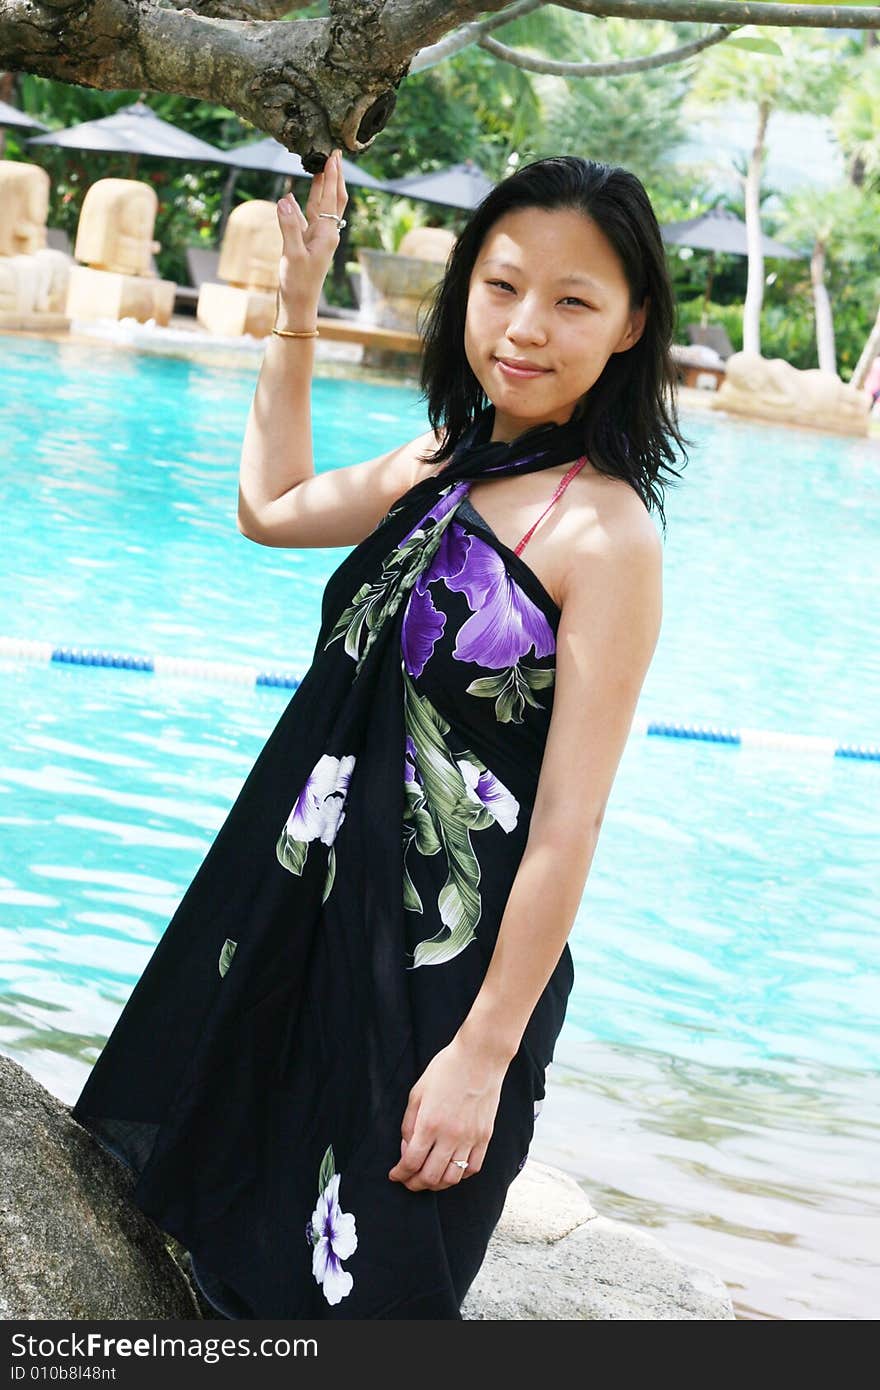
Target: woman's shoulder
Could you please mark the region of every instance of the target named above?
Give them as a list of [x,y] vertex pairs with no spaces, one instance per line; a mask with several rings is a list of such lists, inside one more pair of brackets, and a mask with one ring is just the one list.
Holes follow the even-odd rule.
[[436,430],[429,430],[412,440],[409,449],[411,457],[411,486],[413,487],[426,478],[439,472],[446,462],[438,464],[424,457],[434,453],[441,447],[441,437]]
[[617,568],[624,570],[641,556],[655,568],[662,562],[662,539],[642,497],[632,485],[623,478],[603,474],[588,463],[577,474],[567,490],[570,494],[560,548],[566,558],[560,578],[560,589],[563,599],[577,586],[591,585],[598,565],[613,572]]

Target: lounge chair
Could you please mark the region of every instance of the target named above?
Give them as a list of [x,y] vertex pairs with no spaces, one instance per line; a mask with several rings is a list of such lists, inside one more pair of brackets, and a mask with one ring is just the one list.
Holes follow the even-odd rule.
[[689,342],[693,345],[706,346],[715,350],[724,362],[733,354],[734,349],[726,330],[723,325],[717,324],[700,325],[696,324],[688,324],[687,330]]

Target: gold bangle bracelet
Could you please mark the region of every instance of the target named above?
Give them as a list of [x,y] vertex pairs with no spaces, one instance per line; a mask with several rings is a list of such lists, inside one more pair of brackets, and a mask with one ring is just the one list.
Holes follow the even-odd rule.
[[[294,338],[316,338],[320,336],[317,328],[310,330],[280,330],[273,326],[272,334],[279,336]],[[275,322],[277,325],[277,320],[280,309],[280,287],[276,291],[276,307]]]

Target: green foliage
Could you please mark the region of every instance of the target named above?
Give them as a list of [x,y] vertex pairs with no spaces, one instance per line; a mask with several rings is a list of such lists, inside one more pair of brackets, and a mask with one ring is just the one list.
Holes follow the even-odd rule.
[[[691,80],[694,60],[683,63],[646,70],[626,76],[605,76],[579,80],[537,75],[533,80],[543,104],[543,122],[534,132],[532,144],[536,157],[559,153],[579,154],[621,165],[635,172],[645,183],[658,174],[665,158],[682,138],[681,105]],[[677,46],[677,38],[670,25],[662,22],[640,22],[637,26],[623,19],[611,17],[578,25],[577,45],[566,55],[571,60],[603,62],[646,56]],[[583,15],[569,17],[583,21]]]
[[[698,174],[675,166],[670,156],[681,137],[681,110],[686,93],[703,91],[705,101],[770,98],[774,105],[803,110],[832,110],[842,149],[875,201],[853,215],[850,201],[810,195],[784,207],[786,222],[767,211],[776,191],[762,188],[765,230],[809,251],[817,217],[829,224],[828,282],[835,322],[839,368],[844,379],[853,368],[875,316],[880,285],[880,256],[876,234],[880,157],[877,144],[880,49],[865,46],[863,36],[752,27],[690,61],[621,77],[564,80],[525,72],[475,47],[401,82],[394,118],[361,159],[366,170],[387,179],[471,159],[493,179],[542,155],[572,152],[622,164],[644,179],[660,223],[692,217],[714,201]],[[157,266],[162,277],[186,281],[185,248],[193,244],[216,245],[230,172],[228,168],[31,146],[25,132],[8,131],[5,156],[39,162],[51,178],[50,226],[64,228],[74,240],[83,194],[99,177],[136,177],[152,183],[159,197]],[[495,30],[496,38],[516,48],[555,59],[603,61],[653,53],[689,41],[701,29],[692,23],[640,22],[589,17],[551,5]],[[763,355],[784,357],[798,367],[816,366],[809,262],[769,262],[762,323]],[[361,244],[395,251],[408,228],[423,224],[460,228],[464,212],[351,187],[348,256]],[[109,92],[18,74],[14,102],[53,129],[99,118],[139,99],[139,92]],[[159,116],[221,148],[260,138],[263,133],[216,104],[152,92],[145,98]],[[746,258],[717,255],[714,264],[709,320],[723,324],[735,346],[741,345]],[[708,253],[668,247],[668,259],[679,305],[678,341],[686,341],[686,324],[701,319]],[[251,198],[277,198],[288,181],[256,171],[236,171],[231,203]],[[348,302],[343,278],[329,277],[324,290],[331,303]],[[328,14],[325,0],[290,14],[293,18]],[[304,205],[309,182],[300,179],[293,191]],[[726,203],[742,217],[743,208],[731,197]]]
[[[822,31],[749,26],[749,34],[737,34],[736,41],[725,41],[705,51],[697,68],[693,91],[696,100],[708,104],[741,101],[754,104],[756,111],[760,102],[769,108],[828,114],[832,110],[845,81],[846,69],[839,47]],[[763,49],[756,52],[752,43],[746,46],[746,40],[759,40],[778,49],[777,55]]]
[[833,115],[835,132],[850,167],[854,165],[860,168],[861,174],[880,187],[880,45],[853,57],[850,64],[851,80],[845,85],[841,99]]
[[783,57],[783,51],[778,44],[773,40],[756,37],[742,37],[725,40],[726,46],[776,56]]
[[[761,320],[761,353],[766,358],[782,358],[801,370],[818,367],[813,300],[808,268],[795,269],[796,263],[787,263],[772,285],[766,287]],[[853,279],[834,268],[828,280],[833,310],[838,373],[844,381],[848,380],[856,364],[876,314],[878,285],[876,279],[873,288],[863,279]],[[735,351],[742,350],[743,302],[719,303],[710,300],[707,317],[709,323],[724,325]],[[687,325],[701,322],[703,297],[678,298],[675,342],[687,343]]]

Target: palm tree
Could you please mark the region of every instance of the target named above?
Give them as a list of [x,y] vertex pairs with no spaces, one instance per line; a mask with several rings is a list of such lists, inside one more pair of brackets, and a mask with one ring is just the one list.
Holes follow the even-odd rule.
[[748,262],[747,287],[743,318],[743,350],[760,355],[760,316],[763,299],[764,271],[760,209],[760,189],[768,123],[774,110],[793,110],[803,113],[831,113],[843,76],[840,49],[822,34],[755,27],[756,41],[764,47],[755,52],[741,46],[744,40],[730,41],[705,52],[695,80],[693,96],[708,105],[734,101],[751,105],[755,114],[755,132],[744,181],[745,218],[747,230]]
[[834,111],[832,118],[835,133],[847,160],[849,177],[854,185],[861,186],[865,180],[880,173],[880,47],[872,47],[852,61],[852,80],[848,82]]
[[856,264],[863,260],[876,242],[876,231],[880,200],[866,190],[847,182],[820,192],[810,188],[799,189],[785,199],[778,232],[783,240],[802,249],[810,257],[818,362],[821,369],[837,373],[834,325],[831,302],[826,282],[828,258],[839,264]]

